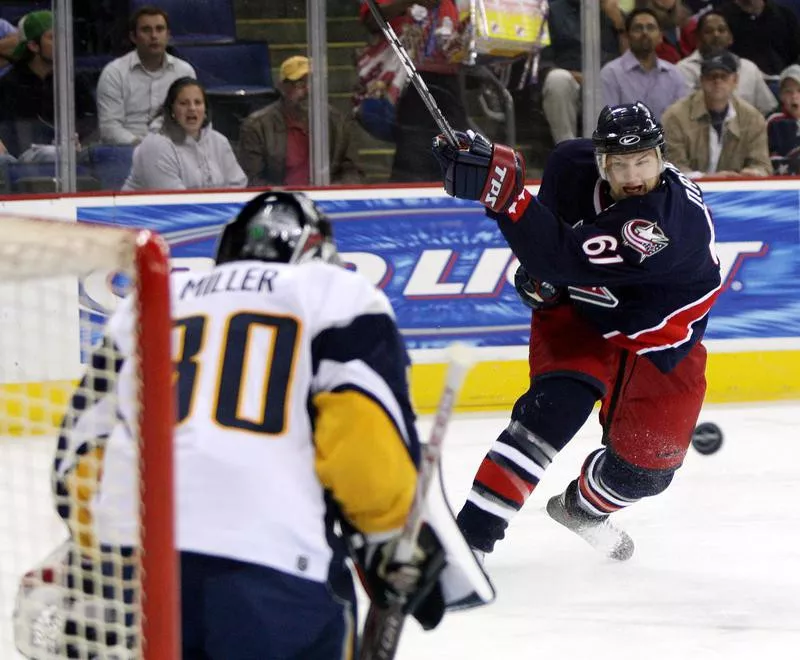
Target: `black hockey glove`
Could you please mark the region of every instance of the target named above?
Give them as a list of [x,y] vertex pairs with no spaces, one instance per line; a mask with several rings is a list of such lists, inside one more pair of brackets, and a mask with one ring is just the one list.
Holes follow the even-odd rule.
[[363,564],[365,581],[371,600],[380,607],[385,607],[399,599],[404,601],[403,611],[414,616],[425,630],[429,630],[437,626],[444,614],[445,604],[439,583],[439,577],[446,564],[446,558],[444,549],[433,531],[426,523],[422,525],[413,557],[409,563],[397,563],[393,558],[398,538],[382,544],[368,545],[365,550]]
[[550,308],[559,304],[563,298],[563,289],[555,286],[545,281],[541,281],[530,276],[521,264],[515,272],[514,281],[515,287],[520,298],[525,305],[535,311]]
[[525,161],[521,154],[507,145],[493,144],[481,135],[470,130],[465,133],[456,133],[459,143],[458,150],[450,145],[442,134],[434,138],[432,148],[442,168],[445,191],[452,196],[464,199],[478,200],[491,210],[497,212],[503,212],[523,190],[525,175]]

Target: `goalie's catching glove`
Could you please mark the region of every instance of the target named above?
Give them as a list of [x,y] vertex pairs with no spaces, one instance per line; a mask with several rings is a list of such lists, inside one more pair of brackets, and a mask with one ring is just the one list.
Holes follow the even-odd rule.
[[521,264],[515,272],[514,283],[515,287],[520,298],[525,305],[535,311],[553,307],[560,303],[563,299],[563,289],[555,286],[547,282],[532,278],[527,272]]
[[501,144],[493,144],[481,135],[470,130],[465,133],[456,132],[459,148],[451,146],[442,134],[433,139],[432,149],[442,168],[445,191],[452,196],[464,199],[478,200],[493,212],[503,212],[523,190],[525,175],[525,162],[521,154],[509,146]]
[[433,629],[441,620],[444,614],[445,604],[439,583],[439,577],[446,564],[445,550],[428,524],[424,523],[420,531],[412,559],[405,563],[395,561],[394,556],[398,538],[380,544],[368,544],[363,550],[363,560],[359,562],[363,569],[363,577],[371,599],[377,606],[384,607],[399,600],[403,603],[403,611],[417,619],[425,630]]

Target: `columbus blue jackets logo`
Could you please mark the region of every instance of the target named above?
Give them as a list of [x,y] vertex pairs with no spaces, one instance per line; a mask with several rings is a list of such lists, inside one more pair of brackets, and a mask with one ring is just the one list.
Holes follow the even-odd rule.
[[663,249],[669,244],[669,240],[657,224],[653,222],[642,219],[634,219],[625,223],[622,228],[622,235],[623,243],[631,248],[640,254],[640,262],[649,257],[654,255]]

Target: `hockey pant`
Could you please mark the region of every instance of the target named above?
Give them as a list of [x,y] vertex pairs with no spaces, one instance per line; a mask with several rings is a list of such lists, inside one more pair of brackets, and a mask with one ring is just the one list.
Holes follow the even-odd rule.
[[353,657],[355,646],[355,623],[354,594],[351,602],[346,602],[333,595],[327,585],[291,575],[266,567],[224,558],[208,556],[184,551],[181,555],[181,595],[183,660],[251,660],[257,658],[268,658],[278,660],[348,660]]
[[706,349],[698,342],[670,374],[661,373],[646,357],[637,355],[610,343],[576,313],[570,304],[534,313],[530,346],[531,387],[514,405],[509,426],[500,434],[478,469],[466,503],[457,519],[471,546],[489,552],[497,540],[503,539],[508,522],[527,500],[556,455],[586,422],[597,400],[601,401],[600,417],[604,446],[588,456],[578,478],[578,502],[589,514],[604,516],[666,489],[686,454],[705,394]]

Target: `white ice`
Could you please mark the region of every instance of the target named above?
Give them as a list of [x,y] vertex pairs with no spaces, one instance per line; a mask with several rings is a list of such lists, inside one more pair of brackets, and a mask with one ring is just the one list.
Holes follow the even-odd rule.
[[[636,541],[633,559],[621,564],[597,555],[586,543],[549,519],[543,509],[548,497],[561,491],[578,472],[583,459],[599,442],[599,428],[593,416],[567,448],[562,451],[485,564],[498,593],[495,603],[472,611],[448,614],[437,629],[424,633],[415,621],[408,621],[398,656],[398,660],[498,660],[526,658],[537,660],[784,660],[800,658],[800,436],[800,404],[778,404],[755,406],[706,406],[700,420],[717,422],[724,431],[724,446],[714,455],[704,456],[692,450],[667,491],[614,516]],[[466,496],[478,464],[507,420],[505,415],[462,415],[453,421],[446,440],[443,469],[451,504],[457,511]],[[430,420],[423,420],[419,426],[424,436]]]

